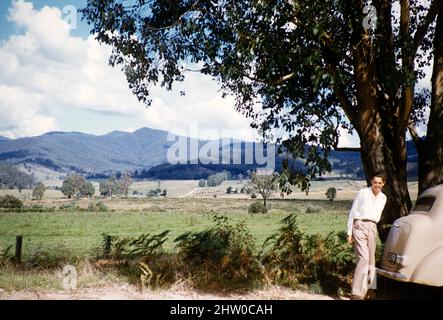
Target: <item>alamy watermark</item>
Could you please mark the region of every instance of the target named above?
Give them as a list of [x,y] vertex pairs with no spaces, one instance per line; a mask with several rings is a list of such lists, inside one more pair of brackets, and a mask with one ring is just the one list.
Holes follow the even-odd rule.
[[63,20],[69,25],[70,29],[74,29],[73,30],[77,29],[77,21],[78,17],[77,13],[77,9],[75,6],[71,5],[68,5],[64,6],[62,11],[63,13]]
[[[180,134],[169,133],[166,140],[175,142],[167,149],[167,161],[171,164],[201,164],[205,165],[210,164],[230,164],[234,165],[247,164],[254,164],[263,167],[270,171],[275,170],[275,164],[276,148],[274,144],[262,142],[258,142],[258,136],[253,136],[251,143],[234,137],[246,136],[245,130],[218,130],[209,129],[199,131],[197,125],[191,125],[189,132],[181,131]],[[191,137],[204,137],[209,137],[203,141],[196,138],[188,138]]]
[[363,14],[365,14],[362,25],[366,31],[373,31],[376,29],[377,23],[377,9],[372,5],[370,4],[363,7]]
[[67,265],[63,268],[62,275],[62,285],[63,289],[68,290],[75,290],[77,287],[77,272],[75,267],[71,265]]

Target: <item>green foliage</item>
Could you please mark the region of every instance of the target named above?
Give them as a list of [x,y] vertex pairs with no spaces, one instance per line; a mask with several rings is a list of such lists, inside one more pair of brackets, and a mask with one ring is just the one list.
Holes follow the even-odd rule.
[[45,191],[45,187],[43,183],[39,181],[33,190],[32,197],[37,199],[40,200],[42,199]]
[[266,204],[267,200],[278,187],[277,182],[279,177],[279,173],[267,174],[260,174],[254,171],[251,175],[251,181],[250,183],[254,191],[261,195],[263,199],[263,205],[266,210]]
[[162,246],[167,239],[168,230],[155,235],[143,234],[138,237],[111,237],[111,243],[110,252],[106,252],[108,243],[107,242],[108,235],[103,234],[103,255],[113,259],[118,260],[122,271],[127,274],[132,275],[139,279],[142,289],[146,286],[151,287],[158,287],[173,283],[175,279],[177,263],[171,255],[165,253]]
[[328,188],[325,194],[328,200],[333,201],[335,198],[337,194],[337,189],[335,187],[331,187],[329,188]]
[[88,205],[87,211],[92,212],[106,212],[108,211],[108,207],[101,201],[96,202],[98,203],[92,202],[91,201]]
[[116,176],[111,176],[110,178],[105,181],[100,182],[100,188],[99,186],[100,195],[104,196],[109,197],[113,195],[120,195],[124,193],[124,189],[122,183],[117,180]]
[[308,204],[306,207],[306,211],[304,211],[308,214],[316,213],[320,213],[322,209],[321,207],[316,205]]
[[79,193],[81,197],[92,197],[95,193],[95,188],[92,182],[85,182],[85,183],[81,185],[79,189]]
[[248,213],[252,214],[257,213],[267,213],[268,209],[264,205],[262,202],[255,202],[251,204],[248,209]]
[[222,172],[212,175],[208,176],[207,181],[207,186],[212,187],[218,186],[222,184],[222,182],[228,179],[228,177],[227,172]]
[[10,245],[4,249],[1,246],[0,249],[0,266],[3,266],[9,263],[12,263],[14,259],[14,254],[11,252],[12,250],[13,245]]
[[325,294],[337,294],[339,287],[344,287],[347,291],[348,287],[347,279],[354,266],[353,263],[354,254],[351,246],[347,245],[346,240],[346,235],[343,233],[336,234],[332,232],[325,237],[318,234],[310,235],[305,235],[300,231],[296,220],[297,214],[291,214],[282,220],[283,225],[278,232],[267,239],[263,246],[264,253],[261,256],[261,260],[266,270],[268,278],[271,282],[296,288],[308,288],[313,285],[323,288]]
[[199,232],[188,232],[181,235],[174,240],[177,244],[180,256],[184,264],[184,275],[191,278],[196,287],[208,289],[236,289],[249,287],[259,282],[261,278],[261,270],[259,262],[255,254],[255,243],[253,238],[246,229],[244,223],[239,223],[235,225],[229,224],[227,216],[221,216],[214,214],[212,218],[215,225],[212,227]]
[[19,199],[11,195],[3,195],[5,196],[0,196],[0,208],[5,208],[9,209],[22,208],[23,206],[23,202]]
[[71,196],[75,196],[78,198],[81,196],[80,191],[82,188],[86,183],[85,178],[79,175],[69,175],[64,179],[61,190],[63,194],[69,198],[73,197]]
[[205,187],[206,185],[206,180],[202,179],[200,180],[199,181],[198,186],[201,187]]
[[80,210],[80,207],[74,202],[69,202],[64,204],[59,207],[59,210],[68,211],[75,211]]
[[231,194],[231,193],[233,189],[230,185],[226,190],[226,193]]
[[161,195],[161,196],[165,195],[166,197],[167,192],[167,190],[163,190],[166,191],[166,193],[162,192],[163,191],[159,188],[156,189],[152,189],[147,192],[146,196],[149,197],[157,197]]

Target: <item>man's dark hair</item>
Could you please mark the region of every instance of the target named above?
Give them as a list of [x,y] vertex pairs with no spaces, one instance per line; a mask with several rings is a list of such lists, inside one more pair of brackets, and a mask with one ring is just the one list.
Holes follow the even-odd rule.
[[372,174],[371,179],[372,180],[376,177],[381,178],[383,181],[384,183],[386,180],[385,175],[381,172],[376,172]]

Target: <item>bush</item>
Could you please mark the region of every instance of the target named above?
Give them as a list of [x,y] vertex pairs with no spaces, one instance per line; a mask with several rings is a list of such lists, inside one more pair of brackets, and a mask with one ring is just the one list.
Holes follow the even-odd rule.
[[251,204],[248,209],[248,213],[252,214],[255,213],[267,213],[267,209],[262,202],[255,202]]
[[[316,293],[337,294],[340,287],[343,287],[346,291],[350,289],[347,279],[354,266],[353,262],[354,256],[352,247],[346,244],[346,234],[343,232],[338,234],[330,233],[325,237],[318,234],[312,235],[305,235],[299,230],[295,214],[291,214],[282,220],[283,225],[276,234],[266,239],[263,248],[266,249],[268,245],[272,245],[270,249],[261,255],[261,261],[265,268],[269,279],[276,284],[290,286],[288,287],[311,289],[316,288]],[[317,289],[321,287],[321,292]]]
[[[117,260],[121,271],[129,276],[135,277],[140,282],[142,289],[146,286],[154,288],[164,286],[168,284],[172,284],[175,280],[177,269],[180,265],[170,255],[165,253],[162,246],[167,239],[168,230],[155,235],[146,234],[142,234],[138,237],[111,237],[111,247],[107,248],[107,241],[108,235],[102,234],[103,238],[103,256]],[[111,251],[107,252],[108,249]]]
[[96,203],[92,202],[90,202],[88,206],[87,211],[92,212],[96,212],[96,211],[100,212],[104,212],[108,211],[108,207],[101,201],[100,201]]
[[233,189],[230,185],[226,190],[226,193],[231,194],[231,193]]
[[213,227],[199,232],[188,232],[179,236],[173,241],[177,243],[180,256],[184,265],[183,271],[185,276],[192,279],[195,286],[199,288],[212,289],[227,289],[229,290],[250,287],[259,282],[262,276],[260,264],[255,253],[255,244],[254,239],[246,229],[244,223],[233,225],[229,224],[226,216],[213,215],[212,218],[215,224]]
[[321,207],[309,204],[308,204],[306,208],[306,211],[304,211],[308,214],[315,213],[320,213],[321,211]]
[[69,202],[64,204],[59,207],[60,210],[73,211],[80,210],[80,208],[79,206],[74,203],[76,202]]
[[199,181],[198,186],[201,187],[205,187],[206,185],[206,180],[202,179],[200,180]]
[[4,265],[14,261],[14,255],[12,251],[13,245],[10,245],[4,249],[1,246],[0,249],[0,266],[4,266]]
[[335,187],[332,187],[328,188],[328,189],[325,194],[328,200],[333,201],[335,198],[337,194],[337,189]]
[[251,195],[251,199],[252,198],[254,199],[258,197],[257,196],[255,193],[252,193]]
[[23,202],[19,199],[11,195],[3,195],[5,196],[0,196],[0,208],[16,209],[24,207],[23,206]]

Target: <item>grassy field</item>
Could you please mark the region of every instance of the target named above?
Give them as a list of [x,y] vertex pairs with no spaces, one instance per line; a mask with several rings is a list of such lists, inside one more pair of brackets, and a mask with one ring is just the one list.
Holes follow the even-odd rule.
[[[257,249],[260,250],[265,239],[277,231],[281,225],[280,220],[292,213],[298,213],[299,229],[308,234],[318,233],[325,235],[332,231],[345,231],[348,213],[356,191],[366,184],[362,181],[314,181],[309,196],[299,191],[283,199],[277,194],[268,202],[270,210],[267,214],[248,214],[248,208],[252,202],[263,200],[239,194],[229,195],[224,192],[228,186],[238,187],[240,181],[225,181],[217,190],[210,188],[197,188],[197,181],[161,181],[160,188],[168,188],[168,196],[156,198],[136,197],[99,199],[101,198],[74,200],[65,198],[58,190],[47,190],[42,201],[30,200],[31,190],[0,190],[0,195],[12,194],[21,198],[27,206],[38,205],[44,208],[39,212],[28,212],[0,211],[0,250],[15,244],[16,235],[23,235],[23,255],[24,267],[18,268],[0,265],[0,287],[6,290],[37,289],[59,289],[61,267],[67,263],[74,263],[82,274],[80,287],[85,287],[126,281],[111,271],[102,273],[88,267],[88,261],[102,251],[102,234],[117,236],[137,236],[144,233],[153,234],[171,230],[164,248],[169,251],[176,251],[173,240],[182,233],[189,231],[199,231],[213,225],[211,219],[212,213],[223,214],[229,217],[231,223],[243,222],[256,241]],[[130,189],[144,192],[158,187],[157,181],[135,182]],[[87,205],[100,201],[108,208],[106,212],[86,212]],[[333,201],[326,200],[324,193],[330,185],[338,189],[337,199]],[[416,184],[411,184],[411,195],[413,199],[416,195]],[[74,209],[59,209],[70,204]],[[206,192],[216,192],[216,198]]]
[[[259,245],[279,228],[281,219],[291,213],[299,213],[300,228],[308,233],[319,233],[326,234],[331,231],[344,230],[351,201],[339,201],[313,200],[309,201],[295,200],[271,200],[269,204],[271,209],[268,214],[256,214],[252,216],[246,212],[253,200],[244,200],[228,201],[224,199],[111,199],[104,203],[110,208],[107,212],[67,211],[57,210],[53,212],[4,212],[0,214],[0,246],[4,248],[13,243],[16,235],[22,235],[24,257],[28,258],[39,252],[52,256],[77,257],[94,255],[101,242],[103,233],[118,236],[135,236],[144,233],[159,233],[166,230],[170,230],[169,240],[165,245],[166,249],[173,250],[174,246],[173,240],[183,232],[201,230],[211,225],[211,213],[218,213],[227,215],[232,223],[244,222]],[[121,210],[122,205],[126,205],[126,210]]]

